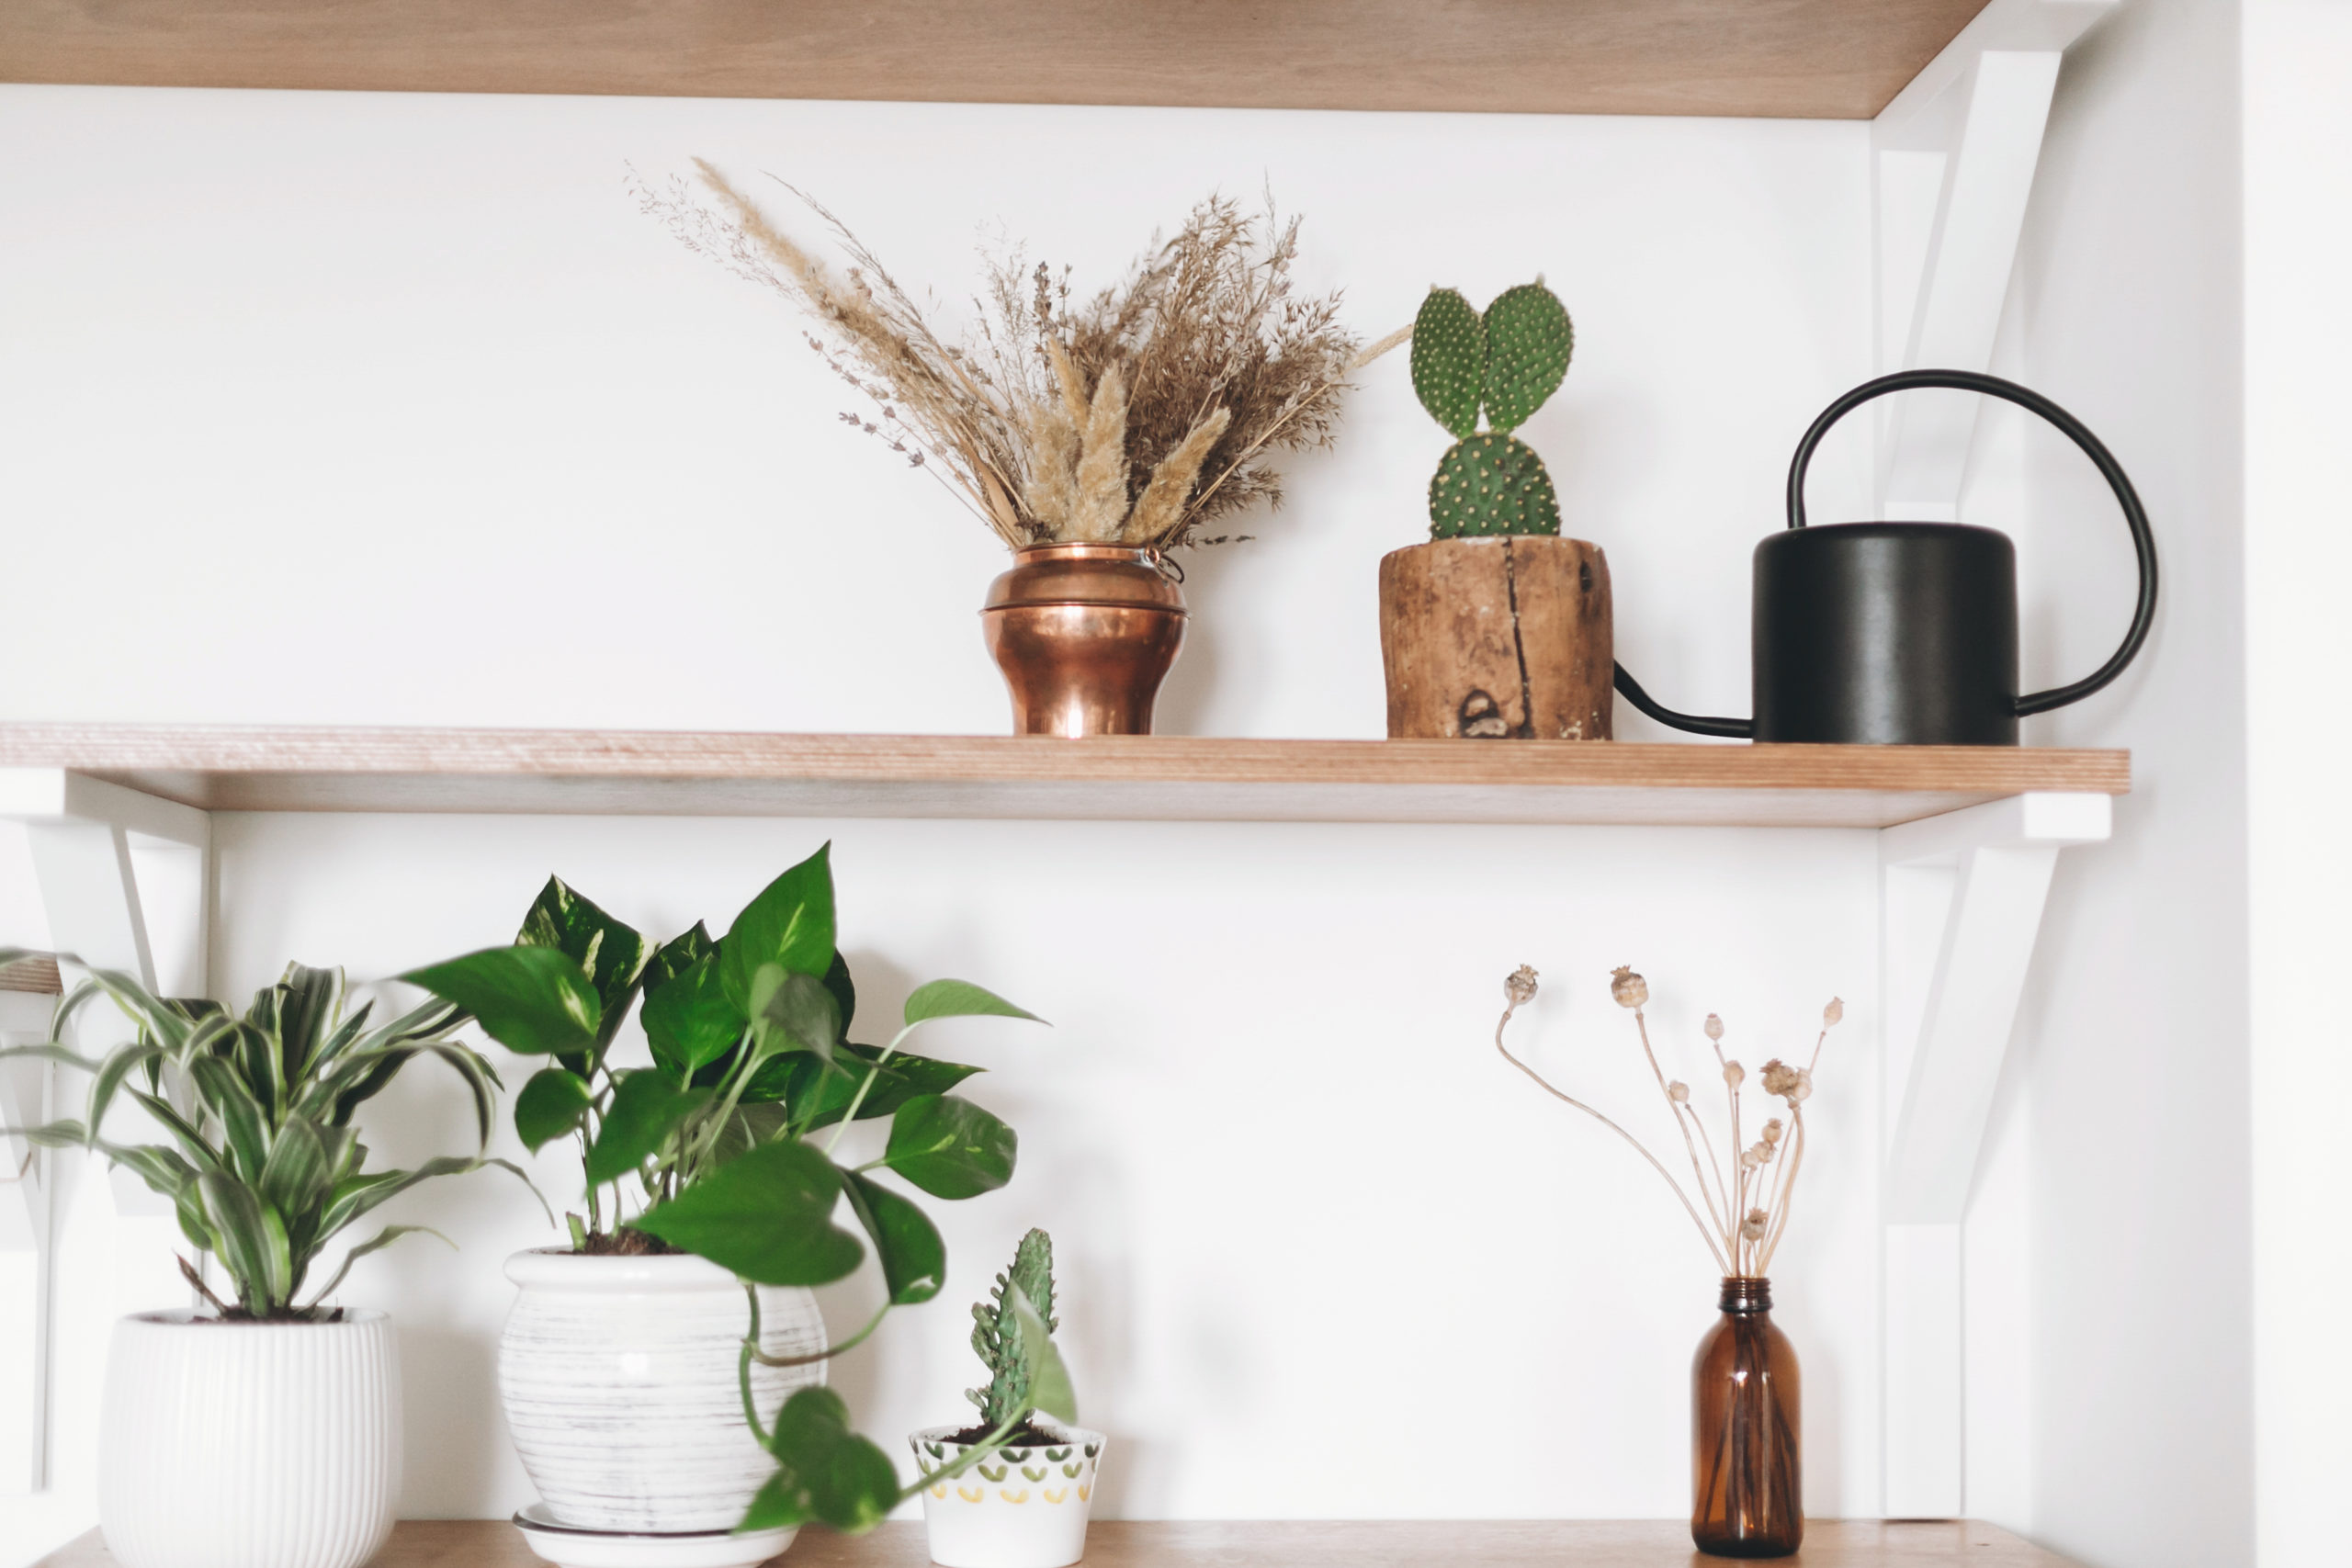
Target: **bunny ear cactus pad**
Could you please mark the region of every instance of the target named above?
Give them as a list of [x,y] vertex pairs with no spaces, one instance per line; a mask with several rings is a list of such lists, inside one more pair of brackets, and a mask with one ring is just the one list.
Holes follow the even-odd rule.
[[1560,521],[1556,494],[1544,466],[1533,450],[1509,434],[1487,431],[1458,443],[1444,455],[1430,487],[1432,539],[1518,535],[1558,536]]
[[1510,288],[1492,301],[1485,315],[1486,355],[1483,398],[1490,428],[1506,433],[1523,423],[1563,383],[1572,353],[1573,329],[1565,306],[1541,281]]
[[1410,370],[1416,392],[1428,412],[1459,440],[1476,433],[1486,384],[1488,346],[1486,328],[1479,315],[1458,291],[1433,288],[1418,313],[1411,341]]

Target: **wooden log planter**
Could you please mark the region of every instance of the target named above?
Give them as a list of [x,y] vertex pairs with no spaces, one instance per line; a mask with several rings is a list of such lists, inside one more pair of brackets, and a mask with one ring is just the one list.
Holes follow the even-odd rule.
[[1437,540],[1391,552],[1382,559],[1379,579],[1389,738],[1610,739],[1613,665],[1610,579],[1604,553],[1589,542],[1548,536],[1521,535]]

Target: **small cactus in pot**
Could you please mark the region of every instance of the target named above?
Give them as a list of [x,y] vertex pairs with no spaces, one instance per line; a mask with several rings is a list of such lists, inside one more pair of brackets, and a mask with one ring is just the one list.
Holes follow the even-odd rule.
[[1416,317],[1410,374],[1421,404],[1457,441],[1443,456],[1430,483],[1429,502],[1432,540],[1494,536],[1558,536],[1561,527],[1556,493],[1541,457],[1512,434],[1563,383],[1573,350],[1573,327],[1566,308],[1539,279],[1507,289],[1480,315],[1457,290],[1433,288]]
[[1411,374],[1416,393],[1430,415],[1453,437],[1429,485],[1430,543],[1391,552],[1381,565],[1382,636],[1391,738],[1604,739],[1611,736],[1612,661],[1607,566],[1597,546],[1562,536],[1557,491],[1540,456],[1513,434],[1563,385],[1575,342],[1570,315],[1540,277],[1503,291],[1481,314],[1455,289],[1433,288],[1419,311],[1412,334]]

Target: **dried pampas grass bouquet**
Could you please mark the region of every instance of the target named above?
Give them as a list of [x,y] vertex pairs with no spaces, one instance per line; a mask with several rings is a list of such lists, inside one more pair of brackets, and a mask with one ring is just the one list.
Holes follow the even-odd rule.
[[775,182],[831,231],[849,264],[838,276],[709,164],[699,162],[700,189],[677,177],[658,186],[630,176],[640,205],[690,248],[783,295],[811,319],[810,348],[871,407],[840,416],[939,480],[1012,548],[1075,542],[1158,550],[1225,542],[1202,532],[1260,502],[1281,504],[1274,454],[1331,445],[1346,376],[1369,357],[1338,319],[1339,295],[1301,296],[1293,286],[1300,223],[1213,197],[1196,205],[1172,238],[1155,241],[1119,282],[1089,297],[1073,296],[1069,270],[1031,264],[1017,246],[993,252],[967,330],[951,338],[933,324],[938,303],[919,304],[839,219],[793,186]]

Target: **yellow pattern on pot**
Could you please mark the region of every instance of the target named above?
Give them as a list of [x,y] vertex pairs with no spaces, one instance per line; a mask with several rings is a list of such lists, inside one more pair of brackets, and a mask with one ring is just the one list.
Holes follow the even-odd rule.
[[954,1441],[956,1428],[943,1427],[914,1434],[910,1440],[922,1478],[922,1494],[933,1561],[946,1568],[1062,1568],[1082,1557],[1086,1527],[1106,1438],[1097,1431],[1053,1427],[1040,1418],[1035,1424],[1057,1439],[1045,1445],[1003,1448],[953,1476],[940,1475],[969,1451],[971,1445]]

